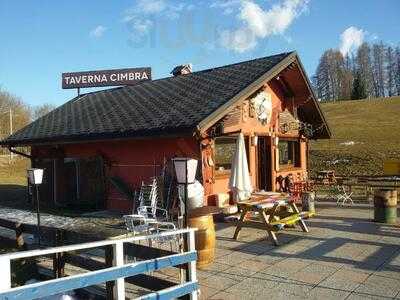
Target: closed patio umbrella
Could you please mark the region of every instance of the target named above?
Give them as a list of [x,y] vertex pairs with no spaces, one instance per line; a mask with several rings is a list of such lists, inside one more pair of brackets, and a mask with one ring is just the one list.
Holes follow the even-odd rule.
[[233,158],[231,169],[231,174],[229,182],[229,186],[234,194],[234,199],[237,201],[245,200],[249,198],[253,190],[249,173],[246,151],[245,143],[243,134],[240,133],[236,143],[236,149],[235,154]]

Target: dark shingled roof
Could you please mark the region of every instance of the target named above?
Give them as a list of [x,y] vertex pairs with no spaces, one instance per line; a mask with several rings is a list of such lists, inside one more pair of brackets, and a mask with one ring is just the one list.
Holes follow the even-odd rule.
[[220,67],[196,72],[190,74],[143,82],[133,86],[127,86],[89,93],[74,98],[51,112],[28,125],[1,142],[4,145],[18,145],[51,142],[58,142],[146,136],[179,133],[191,133],[201,121],[292,53],[285,53]]

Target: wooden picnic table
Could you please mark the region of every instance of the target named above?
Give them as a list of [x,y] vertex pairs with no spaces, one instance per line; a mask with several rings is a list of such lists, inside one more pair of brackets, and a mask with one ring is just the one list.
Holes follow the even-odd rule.
[[[267,193],[255,193],[249,200],[243,201],[237,203],[239,211],[242,211],[233,237],[236,241],[242,228],[246,223],[259,225],[267,231],[269,237],[271,238],[275,245],[279,245],[279,243],[275,232],[282,230],[285,226],[299,224],[304,232],[308,232],[309,230],[303,219],[303,215],[299,211],[294,201],[286,194],[266,192]],[[248,212],[256,212],[259,221],[253,220],[247,217]]]

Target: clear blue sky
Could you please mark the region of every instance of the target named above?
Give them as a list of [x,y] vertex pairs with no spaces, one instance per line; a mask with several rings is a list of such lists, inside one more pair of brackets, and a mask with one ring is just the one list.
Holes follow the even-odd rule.
[[400,43],[400,0],[333,1],[323,0],[281,0],[243,1],[239,0],[221,1],[217,0],[203,1],[156,0],[118,1],[78,0],[60,1],[32,1],[0,0],[0,87],[18,96],[31,105],[37,105],[47,102],[59,105],[76,95],[76,90],[61,90],[61,72],[129,67],[152,66],[153,78],[167,77],[174,65],[185,63],[193,63],[195,71],[207,68],[297,49],[310,77],[314,72],[320,56],[326,48],[341,48],[344,52],[353,51],[361,41],[381,40],[395,46]]

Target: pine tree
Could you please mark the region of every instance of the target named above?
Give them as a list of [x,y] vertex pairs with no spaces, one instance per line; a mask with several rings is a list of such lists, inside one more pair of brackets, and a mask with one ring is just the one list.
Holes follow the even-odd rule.
[[351,99],[355,100],[358,99],[363,99],[367,97],[367,93],[364,80],[362,79],[360,71],[357,71],[353,81],[353,86],[352,90]]

